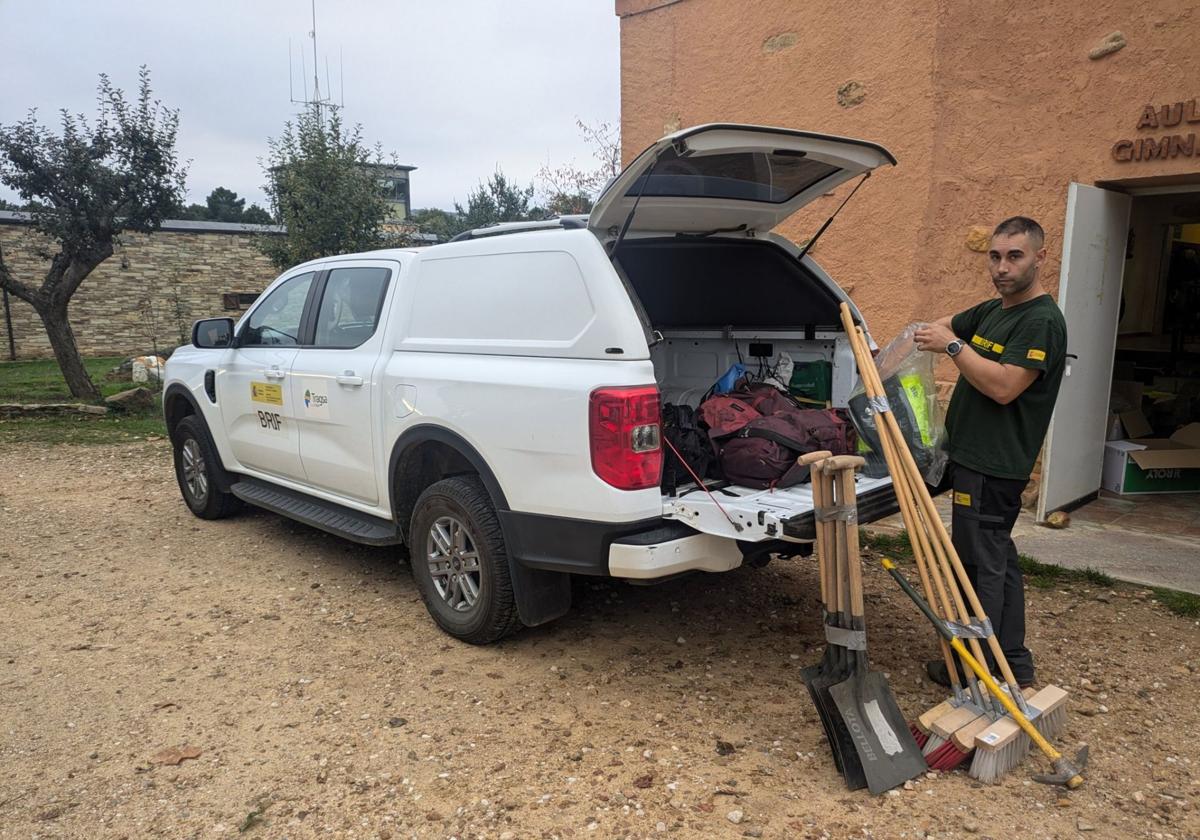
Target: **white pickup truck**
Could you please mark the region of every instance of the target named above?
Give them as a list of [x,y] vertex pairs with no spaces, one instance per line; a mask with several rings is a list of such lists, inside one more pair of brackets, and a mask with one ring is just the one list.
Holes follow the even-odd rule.
[[[517,628],[550,621],[570,609],[570,575],[599,575],[648,582],[691,571],[720,572],[776,555],[808,555],[815,535],[809,484],[767,491],[732,485],[662,489],[661,402],[695,404],[751,340],[797,361],[825,360],[832,364],[832,403],[844,407],[856,377],[837,306],[848,297],[810,257],[770,230],[801,207],[842,183],[895,160],[873,143],[784,129],[737,125],[705,125],[676,132],[652,145],[606,188],[589,216],[480,228],[443,245],[328,257],[297,266],[276,279],[238,322],[219,317],[195,323],[192,344],[177,349],[166,365],[164,407],[183,499],[196,516],[215,520],[247,502],[361,543],[407,546],[416,583],[433,618],[444,631],[469,643],[491,643]],[[869,521],[897,510],[889,479],[859,477],[859,520]]]

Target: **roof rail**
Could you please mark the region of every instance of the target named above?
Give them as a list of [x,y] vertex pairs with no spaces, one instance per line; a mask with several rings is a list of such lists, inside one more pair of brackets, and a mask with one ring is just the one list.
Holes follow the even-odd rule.
[[523,232],[552,229],[579,229],[586,228],[588,215],[565,215],[547,219],[497,223],[492,225],[465,231],[451,238],[449,242],[457,242]]

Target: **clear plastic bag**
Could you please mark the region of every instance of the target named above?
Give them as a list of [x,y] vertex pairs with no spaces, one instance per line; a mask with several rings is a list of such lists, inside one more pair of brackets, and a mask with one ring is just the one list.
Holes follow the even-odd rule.
[[[914,340],[915,331],[922,325],[914,323],[909,325],[880,352],[875,359],[891,411],[922,475],[929,485],[941,483],[948,461],[944,415],[938,401],[934,375],[935,355],[918,350]],[[876,426],[874,409],[870,406],[861,377],[849,400],[849,412],[859,436],[859,453],[868,460],[864,471],[867,475],[880,476],[887,474],[887,468]]]

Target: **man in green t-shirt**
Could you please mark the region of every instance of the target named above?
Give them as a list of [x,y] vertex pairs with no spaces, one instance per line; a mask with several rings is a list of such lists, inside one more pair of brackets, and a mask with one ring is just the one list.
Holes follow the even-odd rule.
[[[1026,647],[1023,582],[1011,533],[1021,507],[1021,497],[1047,431],[1063,374],[1066,355],[1066,325],[1060,310],[1037,277],[1045,259],[1044,232],[1036,220],[1015,216],[1000,223],[993,232],[988,253],[990,278],[999,295],[956,315],[944,317],[917,330],[914,338],[920,350],[949,354],[960,373],[946,417],[953,486],[952,523],[953,541],[1016,677],[1022,687],[1035,683],[1034,658]],[[945,664],[939,660],[926,666],[933,680],[949,685]]]

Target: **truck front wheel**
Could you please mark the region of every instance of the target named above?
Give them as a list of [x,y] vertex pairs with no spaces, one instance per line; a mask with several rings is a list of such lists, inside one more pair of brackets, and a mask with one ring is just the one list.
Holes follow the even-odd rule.
[[198,517],[204,519],[219,519],[230,515],[240,509],[241,503],[238,498],[220,488],[215,479],[216,471],[220,469],[218,457],[210,443],[207,432],[202,422],[194,416],[187,416],[178,423],[172,436],[175,472],[182,496],[189,509]]
[[456,477],[439,481],[427,488],[416,501],[409,533],[410,562],[416,584],[430,614],[442,630],[458,639],[473,644],[486,644],[499,640],[521,626],[515,602],[501,527],[485,488],[476,478]]

